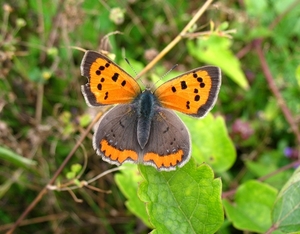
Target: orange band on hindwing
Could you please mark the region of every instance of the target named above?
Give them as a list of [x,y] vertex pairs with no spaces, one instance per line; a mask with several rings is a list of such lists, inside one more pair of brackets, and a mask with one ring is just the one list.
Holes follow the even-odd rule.
[[159,168],[164,167],[168,168],[172,166],[176,166],[179,162],[181,162],[184,155],[184,154],[183,150],[180,150],[176,152],[175,153],[161,156],[155,153],[149,153],[145,154],[144,158],[144,162],[149,162],[153,161],[153,163],[157,166],[158,170]]
[[135,152],[131,150],[121,150],[114,147],[110,145],[109,144],[107,140],[103,139],[100,143],[100,150],[102,154],[103,155],[109,159],[113,161],[116,161],[120,163],[121,164],[128,159],[135,162],[138,160],[138,154]]

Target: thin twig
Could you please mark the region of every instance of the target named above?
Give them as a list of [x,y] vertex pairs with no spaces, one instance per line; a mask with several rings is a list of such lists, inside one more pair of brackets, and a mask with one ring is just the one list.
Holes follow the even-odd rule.
[[[30,219],[24,220],[20,223],[20,226],[23,226],[37,224],[44,222],[48,222],[54,220],[60,220],[60,221],[68,217],[69,215],[68,213],[64,212],[63,213],[57,214],[53,214],[39,217]],[[5,224],[0,226],[0,230],[1,232],[8,229],[12,227],[13,224],[11,223],[7,224]]]
[[297,0],[295,1],[288,6],[290,7],[288,7],[277,17],[275,19],[270,25],[269,28],[271,30],[273,30],[277,25],[291,10],[295,9],[298,4],[300,4],[300,0]]
[[[261,64],[262,69],[268,83],[270,89],[274,96],[277,98],[279,106],[281,109],[283,113],[285,118],[290,126],[293,132],[296,137],[297,145],[300,146],[300,134],[299,129],[297,125],[297,121],[295,120],[280,92],[276,85],[273,77],[266,60],[263,51],[263,40],[264,39],[260,38],[254,40],[239,51],[236,56],[240,58],[244,57],[248,52],[252,50],[252,48],[255,48]],[[300,0],[296,0],[279,15],[274,20],[269,26],[269,30],[273,30],[284,17],[285,16],[298,5],[300,4]]]
[[300,145],[300,135],[298,127],[295,120],[294,119],[292,114],[287,106],[287,105],[280,92],[276,85],[273,77],[270,70],[264,55],[262,45],[263,39],[256,39],[254,43],[255,48],[264,74],[267,81],[270,89],[273,94],[276,98],[281,109],[294,134],[296,137],[297,141],[297,145]]
[[191,20],[180,33],[176,36],[174,40],[169,43],[168,46],[163,49],[147,66],[137,75],[136,79],[138,79],[143,75],[146,73],[162,58],[179,42],[188,31],[196,22],[206,10],[212,2],[214,0],[207,0],[205,3],[198,11]]
[[7,233],[8,234],[12,234],[13,232],[19,225],[22,221],[28,214],[36,205],[48,191],[48,186],[52,185],[60,174],[66,165],[70,160],[82,142],[88,134],[94,125],[100,118],[102,115],[102,113],[99,113],[96,117],[91,123],[85,131],[84,131],[79,140],[71,151],[57,170],[49,182],[39,193],[36,197],[21,215],[11,228]]
[[259,178],[258,181],[264,181],[269,178],[277,174],[279,174],[279,173],[289,169],[292,168],[299,166],[300,160],[296,160],[298,161],[295,161],[278,169],[266,175]]
[[[264,181],[273,176],[288,169],[292,168],[299,165],[300,161],[300,160],[297,160],[276,170],[272,172],[257,179],[259,181]],[[227,198],[233,196],[236,192],[237,189],[233,189],[222,193],[222,199]]]
[[[241,50],[237,53],[237,57],[240,58],[244,57],[253,47],[255,48],[261,64],[263,72],[265,76],[271,91],[278,101],[278,103],[287,121],[296,137],[298,147],[300,144],[300,135],[298,127],[295,120],[292,115],[275,83],[274,79],[269,68],[266,60],[264,55],[262,47],[263,39],[257,39],[248,44]],[[294,162],[280,168],[279,169],[259,178],[258,181],[263,181],[281,172],[299,165],[300,161],[299,160]],[[286,14],[297,6],[300,2],[300,0],[296,0],[280,15],[270,24],[269,29],[273,30],[276,25],[280,22]],[[232,197],[236,192],[236,188],[222,193],[222,198]]]
[[[69,186],[69,184],[64,184],[64,185],[59,187],[55,185],[51,185],[47,188],[51,190],[62,191],[73,190],[81,188],[88,185],[102,177],[113,172],[123,170],[124,167],[114,167],[114,168],[107,170],[100,174],[99,174],[91,179],[87,181],[80,181],[83,183],[80,185]],[[70,182],[70,184],[73,184],[73,182]],[[67,187],[68,186],[70,187]]]
[[43,107],[42,109],[43,104],[44,90],[44,84],[43,82],[39,82],[37,85],[37,96],[36,105],[35,120],[36,126],[39,126],[41,123],[42,115]]

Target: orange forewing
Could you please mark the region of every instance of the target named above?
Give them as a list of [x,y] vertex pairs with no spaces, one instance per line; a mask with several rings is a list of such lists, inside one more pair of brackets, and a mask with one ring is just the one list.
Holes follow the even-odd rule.
[[218,67],[211,66],[201,67],[202,68],[195,69],[168,81],[163,84],[155,90],[154,94],[155,94],[163,107],[168,108],[179,111],[183,113],[197,117],[201,117],[205,115],[213,106],[217,98],[221,82],[221,73]]
[[83,90],[86,97],[88,100],[93,94],[94,101],[89,100],[87,101],[96,103],[100,105],[107,105],[121,103],[130,103],[141,91],[140,87],[134,78],[133,78],[126,72],[113,62],[97,52],[91,51],[87,51],[82,61],[81,68],[81,73],[89,79],[89,83],[85,86]]

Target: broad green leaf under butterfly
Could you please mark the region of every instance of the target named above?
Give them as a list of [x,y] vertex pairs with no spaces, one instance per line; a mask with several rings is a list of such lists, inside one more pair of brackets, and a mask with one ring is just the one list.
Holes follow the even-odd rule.
[[239,229],[242,230],[252,231],[262,233],[268,230],[271,226],[271,210],[277,194],[277,190],[270,186],[261,182],[256,181],[248,181],[240,186],[235,194],[235,198],[233,204],[226,200],[223,201],[223,202],[227,217],[232,221],[234,226]]
[[138,217],[149,227],[151,227],[151,224],[149,223],[148,216],[146,212],[145,204],[141,201],[137,195],[138,183],[140,183],[142,179],[141,175],[138,173],[137,166],[132,164],[127,164],[120,167],[121,171],[115,175],[115,180],[119,188],[122,192],[124,196],[128,199],[125,204],[128,209],[134,214]]
[[277,227],[281,231],[290,233],[295,232],[300,230],[300,198],[299,194],[300,186],[300,166],[282,189],[278,195],[275,203],[272,215],[273,225]]
[[139,165],[140,171],[145,180],[141,184],[138,191],[139,198],[145,202],[150,221],[156,229],[151,233],[191,233],[206,234],[215,233],[220,227],[223,221],[223,212],[221,200],[221,179],[214,179],[214,175],[212,169],[204,163],[197,168],[192,158],[185,166],[174,171],[170,172],[159,172],[154,168],[147,166]]
[[218,117],[214,118],[212,114],[205,115],[207,116],[199,121],[196,121],[188,116],[180,115],[180,116],[184,121],[188,128],[190,132],[192,141],[192,155],[195,160],[199,163],[207,163],[213,167],[214,171],[219,173],[223,172],[227,170],[232,166],[236,159],[236,152],[233,144],[227,132],[226,126],[223,117]]
[[239,61],[229,49],[231,41],[228,38],[212,35],[209,37],[204,39],[204,38],[198,40],[196,45],[192,42],[187,42],[189,53],[199,60],[204,62],[207,64],[212,64],[220,67],[223,73],[229,77],[241,87],[244,89],[248,89],[249,85],[247,80],[242,70],[241,69],[241,65]]

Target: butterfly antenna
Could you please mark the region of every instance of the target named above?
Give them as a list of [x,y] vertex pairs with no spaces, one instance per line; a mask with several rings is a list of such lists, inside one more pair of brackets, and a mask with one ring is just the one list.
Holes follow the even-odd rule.
[[[137,72],[136,71],[130,63],[130,62],[125,56],[125,60],[130,67],[133,71],[135,74],[135,76],[137,76]],[[141,83],[144,85],[145,85],[143,81],[141,79]],[[136,81],[140,80],[138,79],[140,78],[136,79]]]
[[128,59],[126,57],[125,60],[127,63],[131,68],[134,72],[137,77],[137,72],[136,71],[130,63]]
[[175,64],[172,68],[167,71],[158,81],[156,81],[154,85],[155,85],[165,77],[173,70],[179,65],[177,64]]
[[161,78],[162,79],[166,76],[179,65],[177,64],[175,64],[171,69],[164,74]]

